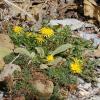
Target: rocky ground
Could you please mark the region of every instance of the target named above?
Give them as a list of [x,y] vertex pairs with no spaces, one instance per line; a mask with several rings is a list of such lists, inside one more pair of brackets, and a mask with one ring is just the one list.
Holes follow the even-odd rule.
[[[89,82],[88,82],[84,79],[80,77],[78,77],[77,82],[77,88],[72,93],[68,91],[63,89],[59,90],[61,94],[60,98],[63,97],[66,99],[64,100],[99,100],[100,98],[100,67],[99,69],[100,65],[100,47],[99,45],[100,43],[97,42],[95,45],[95,46],[97,49],[93,52],[87,50],[84,54],[89,56],[91,60],[95,60],[96,64],[97,62],[97,66],[94,71],[94,72],[97,76],[95,80],[97,81],[93,83]],[[34,73],[33,76],[35,80],[31,83],[37,88],[37,89],[40,93],[39,97],[41,98],[42,95],[42,98],[48,99],[51,95],[53,92],[54,85],[52,81],[48,80],[48,77],[47,79],[45,75],[40,72],[38,72],[34,70],[31,72]],[[79,31],[79,27],[78,29],[72,30],[73,34],[73,36],[75,36],[79,37],[81,33],[82,32],[87,35],[88,33],[89,38],[86,36],[87,37],[82,37],[80,38],[88,39],[93,39],[94,37],[92,36],[91,35],[95,34],[96,32],[97,37],[95,37],[99,39],[99,35],[97,33],[98,31],[95,30],[98,29],[94,27],[94,29],[93,29],[92,25],[91,27],[86,27],[85,30],[82,30],[80,26],[81,31],[80,29]],[[9,50],[8,55],[10,51],[11,52],[12,49],[14,49],[14,46],[11,42],[10,44],[10,39],[8,35],[4,34],[0,34],[0,47],[2,47],[7,48],[7,52]],[[19,69],[20,70],[18,66],[18,69],[14,69],[13,71],[11,67],[11,69],[6,69],[6,66],[11,66],[15,67],[16,66],[12,64],[10,64],[5,66],[5,71],[0,74],[0,79],[2,82],[3,78],[4,77],[5,77],[12,73],[13,73],[14,70],[18,70]],[[5,64],[2,58],[0,61],[1,65],[0,63],[0,68],[2,68]],[[2,98],[3,92],[4,91],[1,91],[0,98]],[[23,100],[25,99],[20,99]],[[22,98],[21,96],[20,98]]]
[[[53,25],[52,26],[56,24],[61,24],[63,28],[65,25],[69,25],[71,27],[71,31],[73,35],[73,37],[80,37],[85,39],[86,40],[91,40],[93,43],[93,48],[95,48],[95,51],[89,50],[84,51],[84,55],[85,55],[90,59],[94,61],[95,61],[96,66],[94,66],[93,75],[89,75],[92,77],[85,76],[84,79],[81,75],[77,76],[77,84],[68,86],[68,88],[63,87],[58,90],[60,94],[59,97],[60,100],[62,100],[63,97],[64,99],[65,100],[100,100],[100,33],[98,23],[96,26],[93,24],[88,23],[87,18],[83,16],[83,14],[76,10],[78,6],[74,5],[71,10],[70,6],[68,6],[69,8],[65,10],[63,9],[59,10],[63,12],[60,13],[59,11],[59,15],[58,19],[63,18],[65,19],[63,20],[51,20],[49,24]],[[9,87],[9,90],[13,90],[12,89],[12,78],[8,77],[9,75],[12,76],[14,71],[21,71],[20,66],[12,63],[20,56],[18,54],[17,57],[10,62],[6,64],[4,59],[1,59],[6,56],[4,55],[8,55],[12,52],[14,52],[15,46],[15,44],[11,43],[11,40],[8,34],[8,33],[7,29],[9,25],[18,25],[27,26],[28,28],[32,26],[34,21],[30,21],[29,19],[21,17],[20,14],[18,15],[15,14],[14,11],[10,10],[10,14],[12,15],[9,15],[7,7],[8,6],[3,3],[0,4],[4,6],[0,8],[0,9],[3,13],[4,10],[4,14],[1,16],[0,27],[0,69],[2,69],[4,67],[3,71],[0,72],[0,100],[25,100],[25,99],[24,95],[20,95],[21,91],[22,93],[26,90],[20,90],[20,93],[17,94],[17,95],[13,93],[14,94],[12,97],[11,91],[10,91],[8,96],[8,92],[5,87]],[[32,78],[34,80],[30,80],[29,84],[30,83],[36,88],[39,94],[35,97],[34,98],[30,96],[31,97],[26,100],[33,100],[38,99],[36,100],[41,100],[41,98],[44,100],[49,100],[52,95],[54,88],[55,82],[48,78],[48,76],[47,76],[39,70],[35,69],[31,69],[31,67],[30,67]],[[48,9],[48,4],[52,9],[50,9],[46,12],[42,12],[44,13],[51,12],[53,8],[55,7],[52,1],[50,4],[48,1],[46,6]],[[43,16],[40,14],[43,18],[44,20],[45,16],[47,19],[53,19],[53,17],[51,18],[47,16],[50,16],[49,13],[46,17],[45,15]],[[40,68],[42,70],[47,68],[48,66],[41,65]],[[51,16],[56,16],[55,14],[56,10],[52,13],[51,14]],[[7,84],[5,85],[6,84],[1,82],[5,80],[5,78],[7,78],[6,80]],[[40,25],[41,19],[40,17],[39,22],[36,27]],[[38,14],[35,16],[37,20],[38,18]],[[95,76],[95,80],[93,76],[95,72],[96,78]],[[21,80],[21,77],[19,76],[20,78],[14,80]],[[22,2],[19,2],[19,6],[20,4]],[[69,10],[67,13],[66,10]],[[19,14],[19,10],[17,10],[18,12]],[[31,3],[27,2],[29,3],[28,5]],[[33,3],[34,5],[36,4],[34,3]],[[37,8],[36,11],[38,11]]]

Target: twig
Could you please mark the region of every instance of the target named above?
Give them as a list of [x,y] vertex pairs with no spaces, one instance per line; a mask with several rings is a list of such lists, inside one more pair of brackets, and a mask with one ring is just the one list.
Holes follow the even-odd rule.
[[11,64],[17,59],[19,58],[20,54],[17,54],[19,55],[15,57],[10,63]]

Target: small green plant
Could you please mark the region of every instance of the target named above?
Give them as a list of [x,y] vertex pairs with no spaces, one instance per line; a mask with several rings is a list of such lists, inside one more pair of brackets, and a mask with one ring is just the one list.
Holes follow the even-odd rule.
[[57,100],[59,96],[59,87],[60,89],[59,85],[56,85],[54,88],[53,94],[52,95],[50,99],[51,100]]
[[62,67],[54,68],[49,68],[46,72],[49,77],[54,80],[54,82],[59,84],[61,86],[71,84],[76,84],[76,77],[70,74],[70,70],[68,68],[64,68],[62,65]]
[[[10,26],[8,32],[9,30],[9,35],[14,43],[16,47],[13,54],[11,54],[11,56],[6,57],[5,60],[7,63],[11,62],[11,58],[12,60],[18,53],[20,56],[14,63],[21,66],[22,72],[22,76],[23,80],[19,81],[17,81],[15,86],[15,90],[19,90],[22,88],[26,87],[29,92],[30,90],[33,94],[34,89],[31,84],[30,82],[32,78],[31,72],[30,70],[30,66],[31,64],[31,68],[36,68],[40,70],[44,73],[51,79],[56,86],[55,86],[54,93],[52,96],[53,99],[51,100],[54,100],[54,98],[57,98],[58,92],[56,92],[59,86],[65,86],[69,84],[76,84],[77,80],[77,76],[79,75],[85,78],[90,77],[87,80],[91,78],[92,80],[92,77],[91,72],[92,74],[94,67],[93,69],[94,64],[88,60],[87,62],[83,56],[83,54],[84,50],[88,49],[92,49],[92,43],[81,38],[73,37],[70,28],[67,26],[63,27],[59,25],[53,26],[46,25],[44,24],[42,28],[41,28],[37,31],[32,30],[31,32],[30,29],[25,29],[24,27],[18,26]],[[40,69],[40,65],[46,65],[46,69]],[[57,86],[58,84],[58,87],[56,87]]]
[[97,76],[95,72],[96,62],[94,60],[88,59],[88,61],[86,61],[86,65],[84,70],[82,74],[81,73],[81,77],[87,81],[88,82],[96,82],[96,76]]

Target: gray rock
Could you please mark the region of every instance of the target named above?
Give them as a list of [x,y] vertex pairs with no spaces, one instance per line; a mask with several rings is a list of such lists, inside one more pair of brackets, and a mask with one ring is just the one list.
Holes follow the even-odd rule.
[[98,49],[94,51],[94,56],[99,58],[100,56],[100,49]]
[[62,24],[60,25],[66,26],[66,25],[70,26],[71,30],[75,30],[85,27],[94,27],[97,32],[98,30],[98,29],[95,25],[88,23],[83,22],[78,20],[74,18],[65,18],[67,19],[59,20],[50,20],[50,21],[49,25],[53,25],[51,26],[56,25]]
[[96,96],[96,95],[92,97],[86,100],[100,100],[100,96]]
[[83,84],[79,84],[78,86],[79,90],[81,88],[87,90],[92,88],[91,85],[91,83],[85,83]]
[[9,36],[5,34],[0,34],[0,48],[3,47],[7,48],[11,50],[15,49],[14,48],[14,44],[10,42],[12,41],[11,40]]
[[67,97],[69,98],[65,100],[78,100],[78,99],[75,95],[71,95],[71,94]]
[[54,86],[53,82],[48,80],[44,81],[46,80],[35,80],[34,82],[33,80],[33,85],[36,90],[38,93],[39,94],[37,94],[39,98],[43,98],[43,100],[47,100],[50,99],[50,95],[51,96],[53,92]]
[[81,78],[77,78],[77,84],[84,84],[86,82]]
[[95,96],[95,99],[93,100],[100,100],[100,96]]
[[84,89],[89,90],[87,89],[91,88],[91,83],[85,83],[84,85]]
[[97,83],[97,87],[100,88],[100,83]]
[[0,100],[3,100],[3,94],[4,96],[3,92],[0,91]]

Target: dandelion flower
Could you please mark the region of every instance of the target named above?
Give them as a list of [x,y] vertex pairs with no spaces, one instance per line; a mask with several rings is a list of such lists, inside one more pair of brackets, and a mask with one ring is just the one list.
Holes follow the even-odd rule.
[[54,31],[50,28],[48,27],[44,27],[40,29],[40,33],[45,37],[50,37],[54,35]]
[[82,65],[80,64],[80,60],[76,59],[73,60],[75,61],[70,64],[71,68],[71,71],[74,73],[78,73],[78,74],[82,72]]
[[14,26],[13,29],[14,32],[19,35],[23,30],[23,28],[19,26]]
[[44,42],[44,38],[40,35],[36,35],[35,38],[37,42],[42,44]]
[[48,63],[49,62],[54,61],[54,56],[52,55],[48,55],[47,58]]

